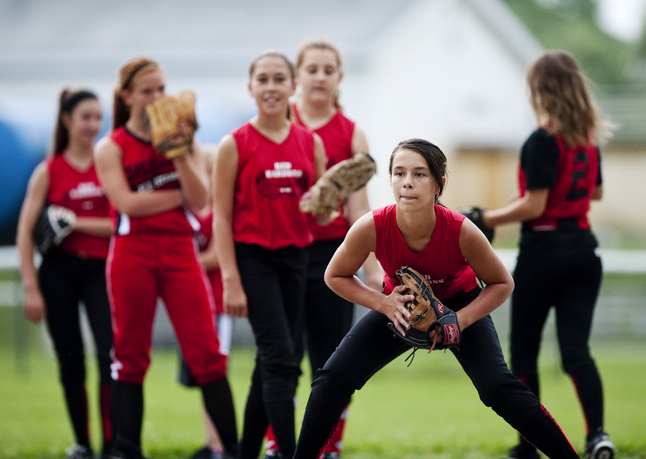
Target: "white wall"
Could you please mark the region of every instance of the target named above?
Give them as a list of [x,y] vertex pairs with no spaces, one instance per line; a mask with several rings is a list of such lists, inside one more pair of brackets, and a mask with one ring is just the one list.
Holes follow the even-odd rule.
[[[487,26],[463,0],[438,0],[433,2],[420,2],[384,33],[376,47],[378,51],[365,75],[362,103],[357,115],[364,123],[371,145],[383,175],[387,175],[387,162],[390,152],[399,141],[412,137],[421,137],[436,143],[448,156],[457,146],[518,146],[532,129],[534,121],[525,93],[525,64],[517,61],[499,41]],[[370,189],[372,205],[381,205],[391,201],[390,192],[373,180]]]

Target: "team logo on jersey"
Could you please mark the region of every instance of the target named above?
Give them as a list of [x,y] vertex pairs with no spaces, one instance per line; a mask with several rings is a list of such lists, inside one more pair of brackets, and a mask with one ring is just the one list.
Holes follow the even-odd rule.
[[292,163],[287,161],[273,163],[275,168],[262,171],[256,176],[256,186],[260,193],[268,199],[275,199],[283,197],[289,197],[300,198],[309,187],[309,176],[303,169],[294,169]]
[[144,181],[137,186],[137,191],[141,192],[144,191],[150,191],[162,188],[165,185],[173,181],[177,181],[179,176],[177,171],[171,171],[154,176],[152,179]]
[[104,192],[102,188],[93,182],[81,182],[74,188],[69,191],[69,198],[73,200],[93,198],[100,197],[104,196]]

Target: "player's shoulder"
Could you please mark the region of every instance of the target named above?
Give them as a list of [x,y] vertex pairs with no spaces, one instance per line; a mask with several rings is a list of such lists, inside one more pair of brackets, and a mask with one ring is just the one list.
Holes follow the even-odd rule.
[[94,157],[95,165],[107,164],[113,164],[114,160],[119,160],[122,158],[123,154],[122,144],[118,143],[113,137],[111,132],[98,141],[94,149]]
[[367,242],[374,241],[376,237],[376,226],[374,212],[368,212],[360,217],[351,227],[345,238],[350,238],[350,240]]
[[523,145],[521,152],[521,155],[525,158],[538,158],[555,160],[560,155],[560,147],[556,136],[551,133],[545,128],[542,127],[535,130],[527,139]]
[[218,151],[224,148],[234,147],[237,145],[236,140],[236,139],[233,132],[229,132],[231,133],[228,133],[223,136],[218,144]]
[[[220,163],[223,161],[233,161],[237,162],[239,159],[241,147],[242,149],[242,154],[245,155],[245,143],[243,139],[237,139],[232,132],[223,136],[218,145],[215,155],[215,162]],[[242,145],[239,145],[240,141]]]
[[558,148],[558,144],[556,136],[551,133],[544,127],[538,128],[530,134],[524,144],[524,148],[532,149],[550,147]]
[[54,157],[50,158],[47,158],[43,160],[37,165],[32,174],[32,177],[36,178],[43,177],[43,176],[48,177],[52,161],[56,158]]
[[95,154],[99,154],[103,151],[116,150],[120,150],[121,148],[119,141],[118,143],[119,136],[115,137],[114,134],[115,130],[98,140],[95,146]]

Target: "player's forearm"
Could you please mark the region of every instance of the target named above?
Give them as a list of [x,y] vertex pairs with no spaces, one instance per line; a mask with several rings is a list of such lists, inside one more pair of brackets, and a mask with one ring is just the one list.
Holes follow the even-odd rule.
[[77,217],[75,226],[74,227],[74,231],[80,232],[96,236],[109,238],[112,234],[110,218],[90,217]]
[[358,277],[354,276],[344,277],[346,276],[328,276],[326,272],[325,280],[326,284],[338,295],[350,302],[355,303],[370,309],[377,309],[377,305],[384,295],[375,291],[364,284]]
[[507,206],[499,209],[482,211],[483,221],[485,225],[491,228],[500,225],[515,222],[520,222],[532,220],[539,217],[544,213],[546,205],[549,189],[537,189],[535,190],[527,190],[524,196],[516,200]]
[[136,217],[146,216],[158,214],[184,205],[184,198],[181,192],[177,190],[159,190],[152,192],[130,192],[126,195],[114,199],[113,202],[117,210],[121,213]]
[[178,172],[180,183],[185,196],[187,206],[192,209],[201,209],[208,203],[208,182],[206,177],[201,170],[192,156],[188,155],[174,160],[175,166]]
[[230,285],[241,285],[241,280],[235,253],[235,246],[231,224],[219,219],[215,226],[216,252],[220,267],[223,284]]
[[39,288],[38,280],[35,266],[33,258],[33,244],[18,243],[17,247],[20,260],[19,265],[19,269],[23,286],[26,291]]
[[34,261],[34,243],[31,234],[34,231],[32,227],[30,231],[26,226],[23,215],[21,215],[20,221],[18,226],[16,242],[17,253],[19,258],[19,269],[23,286],[26,290],[30,288],[38,287],[38,283]]
[[217,248],[213,238],[206,250],[200,252],[199,257],[202,264],[207,271],[210,271],[219,267],[219,263],[217,255]]

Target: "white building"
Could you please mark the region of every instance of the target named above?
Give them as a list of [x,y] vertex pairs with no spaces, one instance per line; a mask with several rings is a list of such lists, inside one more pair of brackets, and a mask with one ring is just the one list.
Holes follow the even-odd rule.
[[[253,102],[247,93],[248,67],[254,57],[270,47],[293,57],[299,44],[310,38],[327,38],[338,44],[345,54],[345,77],[341,86],[341,101],[347,114],[364,128],[380,171],[368,186],[373,207],[383,205],[391,201],[387,180],[387,162],[390,153],[399,140],[418,136],[436,142],[449,156],[450,179],[443,201],[456,209],[475,203],[493,207],[504,205],[515,189],[517,152],[534,125],[525,87],[525,70],[542,48],[501,0],[329,0],[325,2],[290,0],[267,2],[260,0],[111,0],[0,0],[0,120],[10,124],[30,143],[44,150],[52,131],[57,95],[65,85],[82,85],[98,91],[108,114],[119,67],[126,59],[142,53],[157,58],[168,72],[168,92],[192,88],[198,95],[199,138],[204,142],[213,142],[254,114]],[[617,204],[593,211],[593,219],[646,227],[646,217],[625,211],[623,191],[608,187],[607,198]],[[637,195],[646,197],[645,185],[634,176]],[[607,174],[609,182],[621,186],[624,177]],[[609,160],[608,172],[616,170]],[[11,174],[6,167],[0,174]]]

